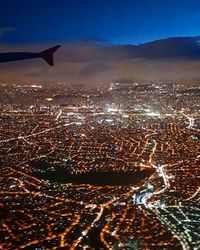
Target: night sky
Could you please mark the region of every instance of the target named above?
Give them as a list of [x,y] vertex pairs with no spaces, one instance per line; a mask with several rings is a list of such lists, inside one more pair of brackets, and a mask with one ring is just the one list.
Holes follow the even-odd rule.
[[25,44],[30,43],[51,43],[58,42],[62,43],[83,40],[88,40],[97,41],[110,44],[135,44],[168,37],[185,36],[198,36],[200,27],[200,1],[196,0],[169,0],[165,1],[157,0],[61,0],[57,1],[53,0],[1,0],[0,31],[6,34],[1,39],[1,43],[13,43],[11,44],[21,43]]
[[57,44],[63,45],[55,55],[55,68],[50,68],[41,60],[33,60],[25,62],[13,62],[0,65],[0,81],[12,82],[59,81],[74,83],[97,83],[119,79],[132,79],[136,81],[200,81],[200,49],[199,45],[200,25],[200,0],[194,0],[100,0],[29,0],[2,0],[0,10],[0,52],[15,51],[39,51]]

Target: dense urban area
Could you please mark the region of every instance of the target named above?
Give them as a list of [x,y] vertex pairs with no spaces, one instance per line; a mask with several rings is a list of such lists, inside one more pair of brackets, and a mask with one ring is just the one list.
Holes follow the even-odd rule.
[[10,84],[0,83],[0,250],[26,249],[108,249],[181,250],[200,249],[200,146],[199,142],[200,132],[200,88],[194,84],[156,83],[138,83],[121,80],[92,87],[79,84],[50,83],[40,84],[34,83],[20,84]]

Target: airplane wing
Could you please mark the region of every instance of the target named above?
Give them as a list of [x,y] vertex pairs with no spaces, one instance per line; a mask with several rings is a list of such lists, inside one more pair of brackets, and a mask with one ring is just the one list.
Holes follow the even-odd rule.
[[22,52],[16,52],[0,53],[0,63],[2,63],[12,61],[24,60],[36,58],[42,58],[51,66],[55,65],[54,64],[53,57],[54,52],[59,48],[61,47],[60,45],[56,45],[56,46],[50,48],[46,50],[42,51],[38,53]]

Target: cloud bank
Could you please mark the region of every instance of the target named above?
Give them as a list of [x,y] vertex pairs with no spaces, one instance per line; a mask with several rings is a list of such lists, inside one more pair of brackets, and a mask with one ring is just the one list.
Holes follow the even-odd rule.
[[[14,62],[0,64],[0,82],[6,82],[24,83],[31,82],[57,82],[95,84],[99,84],[103,82],[114,81],[117,79],[131,79],[138,82],[149,81],[163,81],[185,82],[200,81],[200,47],[199,45],[200,37],[182,37],[178,38],[170,38],[137,45],[102,45],[89,42],[72,44],[64,44],[55,55],[55,67],[50,67],[41,59],[37,59],[28,61]],[[47,45],[12,46],[0,45],[0,52],[15,51],[24,51],[35,52],[45,49]]]

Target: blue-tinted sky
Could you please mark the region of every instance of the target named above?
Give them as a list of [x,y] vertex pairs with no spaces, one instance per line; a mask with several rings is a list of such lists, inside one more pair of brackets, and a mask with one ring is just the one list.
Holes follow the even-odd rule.
[[196,36],[200,35],[200,0],[103,0],[24,0],[1,0],[0,13],[0,43],[24,43],[22,44],[33,43],[51,43],[58,42],[62,43],[80,40],[101,40],[109,44],[135,44],[168,37],[185,36]]

